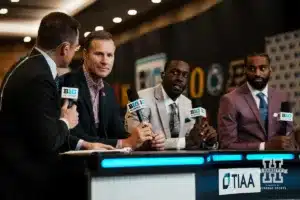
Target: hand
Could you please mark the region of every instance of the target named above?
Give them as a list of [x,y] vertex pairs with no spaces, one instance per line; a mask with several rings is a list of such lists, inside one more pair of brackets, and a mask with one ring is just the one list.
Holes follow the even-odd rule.
[[151,147],[159,151],[163,151],[165,148],[165,134],[161,131],[159,131],[155,133],[151,142]]
[[69,125],[70,130],[71,129],[77,126],[78,122],[79,122],[78,115],[79,115],[77,111],[77,107],[78,106],[74,105],[70,108],[68,108],[68,101],[67,99],[64,103],[63,107],[61,109],[61,118],[63,118],[68,121]]
[[85,150],[94,150],[101,149],[110,150],[114,150],[115,148],[109,145],[108,145],[101,143],[94,143],[83,141],[82,144],[82,148]]
[[200,134],[202,137],[203,141],[213,145],[214,144],[217,142],[217,133],[215,129],[211,126],[209,125],[207,121],[206,121],[202,124],[201,128],[202,126],[202,132],[201,130]]
[[152,127],[151,124],[143,122],[139,126],[134,129],[133,130],[130,136],[122,141],[122,146],[125,147],[130,147],[133,149],[135,149],[141,146],[145,141],[152,140],[154,135],[152,131]]
[[269,141],[265,143],[265,149],[268,150],[293,150],[294,148],[293,141],[291,136],[274,136],[274,137],[269,140]]
[[189,134],[186,135],[186,145],[187,149],[197,149],[202,148],[202,145],[204,141],[209,146],[213,146],[217,141],[217,135],[216,131],[213,127],[209,125],[207,121],[203,121],[203,120],[194,125],[193,129],[191,130]]

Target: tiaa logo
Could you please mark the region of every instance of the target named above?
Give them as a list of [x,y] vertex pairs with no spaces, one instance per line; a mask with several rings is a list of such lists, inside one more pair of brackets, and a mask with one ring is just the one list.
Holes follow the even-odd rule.
[[146,107],[145,100],[143,99],[138,99],[134,101],[127,104],[128,111],[130,112],[134,112],[138,110],[142,109]]
[[261,172],[260,168],[236,168],[232,169],[219,169],[219,195],[239,194],[240,193],[256,193],[261,192],[260,172]]

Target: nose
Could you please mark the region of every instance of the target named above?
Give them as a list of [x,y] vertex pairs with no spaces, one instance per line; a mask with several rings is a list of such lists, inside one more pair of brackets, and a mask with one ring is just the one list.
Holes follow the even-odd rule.
[[255,73],[256,76],[261,76],[262,75],[262,71],[258,68],[256,68]]

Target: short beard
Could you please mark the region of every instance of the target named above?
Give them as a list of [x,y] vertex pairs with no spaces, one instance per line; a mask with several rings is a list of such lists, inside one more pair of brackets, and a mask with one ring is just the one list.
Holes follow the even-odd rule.
[[268,83],[270,76],[266,77],[266,78],[258,77],[260,78],[263,80],[263,81],[259,83],[260,82],[257,82],[253,81],[257,78],[259,78],[257,77],[255,77],[252,79],[247,76],[247,80],[250,85],[255,89],[258,90],[263,90],[265,88]]

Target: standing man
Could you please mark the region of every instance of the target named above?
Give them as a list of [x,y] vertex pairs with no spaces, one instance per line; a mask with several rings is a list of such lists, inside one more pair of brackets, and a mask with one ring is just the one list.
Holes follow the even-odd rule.
[[[267,54],[255,54],[248,55],[245,60],[245,70],[247,82],[235,90],[225,95],[221,98],[218,116],[218,131],[221,148],[225,149],[248,150],[269,150],[294,149],[294,143],[291,136],[284,136],[288,133],[280,132],[280,123],[275,116],[280,112],[281,103],[288,101],[287,93],[278,91],[268,85],[268,82],[271,74],[270,59]],[[287,132],[292,132],[292,123],[288,122],[287,125]]]
[[[215,144],[217,135],[215,130],[210,126],[208,125],[207,121],[195,124],[195,120],[190,118],[190,110],[193,108],[190,100],[182,94],[186,88],[190,71],[190,67],[186,62],[179,60],[171,60],[165,63],[164,71],[162,74],[162,83],[154,87],[139,91],[139,97],[145,100],[146,108],[143,109],[143,115],[146,121],[148,121],[152,126],[153,131],[157,134],[163,134],[166,138],[165,145],[165,149],[199,149],[204,140],[213,144]],[[126,121],[126,127],[131,133],[140,123],[136,114],[127,112],[125,119]],[[152,146],[156,147],[157,142],[154,138],[152,141]]]
[[85,144],[80,141],[85,140],[91,142],[100,142],[109,145],[109,148],[117,148],[130,147],[133,149],[139,148],[146,140],[152,140],[152,133],[149,126],[140,126],[134,129],[130,135],[125,131],[124,126],[120,118],[120,111],[114,93],[113,88],[107,83],[103,79],[107,77],[111,72],[113,67],[116,48],[111,34],[105,31],[95,31],[88,35],[84,43],[83,56],[84,62],[82,67],[77,71],[69,73],[61,77],[61,86],[70,87],[79,87],[79,96],[77,101],[79,116],[79,123],[71,132],[72,135],[81,139],[76,148],[79,149]]
[[48,196],[47,189],[51,190],[53,185],[49,182],[54,175],[59,148],[65,143],[70,130],[78,124],[78,114],[76,110],[76,106],[67,107],[67,101],[60,109],[60,97],[56,86],[55,79],[57,75],[57,68],[63,68],[68,66],[78,48],[79,23],[71,17],[63,13],[55,12],[44,17],[41,22],[39,27],[36,45],[29,55],[14,65],[6,75],[1,86],[0,113],[0,153],[1,167],[0,174],[1,186],[0,191],[2,199],[44,199]]

